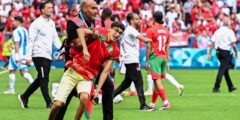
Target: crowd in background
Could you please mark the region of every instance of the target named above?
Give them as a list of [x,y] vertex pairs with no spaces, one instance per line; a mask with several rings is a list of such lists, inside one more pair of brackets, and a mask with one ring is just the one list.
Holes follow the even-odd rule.
[[[139,30],[145,35],[146,30],[153,25],[152,12],[157,11],[162,11],[165,16],[165,21],[164,25],[168,28],[173,35],[179,35],[182,37],[175,37],[176,39],[179,38],[178,40],[186,40],[190,43],[182,47],[199,48],[206,49],[208,48],[214,31],[218,29],[222,24],[223,17],[228,16],[232,19],[229,27],[235,31],[237,39],[240,39],[240,0],[95,0],[99,5],[99,14],[105,8],[110,8],[115,16],[120,16],[118,17],[114,17],[120,19],[126,26],[126,15],[131,12],[135,12],[139,14],[141,18],[140,26]],[[4,30],[0,32],[0,52],[4,51],[3,50],[3,44],[10,39],[13,29],[13,20],[15,16],[21,16],[24,20],[24,27],[28,28],[32,21],[37,18],[40,14],[39,5],[44,0],[0,0],[0,24],[5,26]],[[59,35],[62,40],[66,38],[66,32],[67,20],[78,14],[81,0],[52,0],[54,4],[54,12],[53,19],[56,25]],[[173,46],[178,47],[178,44]],[[101,16],[100,14],[97,16]]]

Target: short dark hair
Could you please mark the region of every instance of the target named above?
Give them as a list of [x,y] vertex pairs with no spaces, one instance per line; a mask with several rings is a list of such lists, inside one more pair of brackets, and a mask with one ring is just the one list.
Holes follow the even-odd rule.
[[49,1],[45,1],[41,3],[39,7],[40,11],[45,8],[46,4],[53,3]]
[[137,14],[135,13],[131,12],[133,13],[129,13],[127,16],[127,21],[130,25],[130,22],[133,18],[134,14]]
[[165,23],[163,21],[163,15],[161,11],[157,11],[153,13],[153,17],[156,22],[160,24],[161,24]]
[[112,14],[112,10],[109,8],[105,8],[104,10],[103,8],[102,15],[102,16],[106,17],[110,17]]
[[111,28],[116,27],[122,29],[124,32],[125,28],[124,25],[120,22],[114,22],[111,24]]
[[117,18],[119,22],[120,20],[120,18],[118,14],[113,14],[110,18],[111,21],[115,21],[116,17]]
[[18,16],[17,16],[13,18],[15,19],[13,20],[20,21],[18,22],[23,23],[24,22],[22,17]]
[[105,27],[106,26],[104,22],[108,17],[109,19],[112,14],[112,10],[110,8],[106,8],[104,9],[103,9],[101,17],[102,21],[102,26]]

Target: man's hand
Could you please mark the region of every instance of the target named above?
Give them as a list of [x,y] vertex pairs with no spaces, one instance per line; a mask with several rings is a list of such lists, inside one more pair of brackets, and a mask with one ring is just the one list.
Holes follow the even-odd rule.
[[99,91],[100,90],[95,90],[94,95],[91,100],[91,102],[95,105],[99,103],[99,97],[98,99]]
[[145,65],[145,69],[148,70],[150,69],[150,67],[148,62],[146,62]]
[[99,38],[99,34],[100,35],[98,31],[94,31],[92,35],[90,36],[94,39],[95,39]]
[[31,66],[32,66],[32,60],[26,60],[26,65]]
[[83,55],[84,53],[83,58],[84,62],[87,63],[90,59],[90,55],[88,51],[88,49],[83,49]]
[[235,54],[235,58],[237,61],[238,57],[238,54]]
[[18,53],[15,53],[15,56],[14,60],[15,58],[15,62],[17,65],[19,61],[19,57]]
[[208,54],[208,58],[207,58],[209,62],[211,60],[211,56],[212,55]]

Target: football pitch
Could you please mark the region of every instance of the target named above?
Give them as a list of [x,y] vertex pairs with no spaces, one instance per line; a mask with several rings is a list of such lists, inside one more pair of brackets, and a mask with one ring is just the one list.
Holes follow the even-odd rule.
[[[212,88],[216,78],[217,70],[170,70],[169,72],[185,87],[183,96],[178,96],[176,88],[171,85],[165,80],[162,81],[166,90],[167,96],[171,104],[171,108],[169,110],[163,111],[143,112],[139,111],[138,112],[139,106],[138,98],[134,96],[128,97],[124,97],[124,100],[120,103],[114,105],[114,120],[240,120],[240,79],[238,70],[231,70],[230,75],[234,84],[239,89],[231,93],[228,92],[226,83],[224,77],[221,86],[221,93],[212,93]],[[29,109],[22,109],[18,100],[17,97],[18,94],[24,92],[29,83],[21,77],[19,73],[17,73],[16,79],[15,89],[16,95],[4,95],[2,92],[8,88],[8,73],[0,74],[0,120],[47,120],[50,110],[45,108],[45,104],[39,88],[30,98],[29,101]],[[55,82],[59,82],[61,77],[63,73],[63,69],[53,69],[51,70],[49,87],[51,91],[51,84]],[[74,117],[75,111],[78,104],[78,99],[73,98],[65,117],[65,120],[72,120]],[[93,114],[90,120],[102,120],[102,105],[97,105],[93,107]],[[117,70],[116,79],[116,84],[119,85],[122,80],[123,80],[124,76],[118,74]],[[143,70],[144,84],[146,89],[146,71]],[[37,74],[36,71],[32,69],[30,72],[35,79]],[[162,104],[160,97],[159,96],[156,107],[160,107]],[[151,100],[151,96],[146,96],[147,104],[149,104]],[[84,116],[82,120],[85,120]]]

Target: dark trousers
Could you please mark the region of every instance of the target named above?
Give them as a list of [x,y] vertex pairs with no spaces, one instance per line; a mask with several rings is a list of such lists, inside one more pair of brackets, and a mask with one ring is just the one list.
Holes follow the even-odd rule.
[[[102,97],[102,104],[103,116],[103,120],[113,120],[113,96],[114,86],[112,81],[110,77],[111,76],[108,76],[102,87],[103,96]],[[57,119],[55,120],[63,120],[65,113],[70,102],[73,96],[77,96],[77,92],[74,88],[68,97],[66,101],[66,102],[65,106],[62,107],[59,112],[57,116]],[[96,82],[95,82],[97,85],[101,72],[102,72],[102,68],[99,74],[96,79]]]
[[143,81],[141,72],[140,67],[138,63],[133,63],[131,64],[125,64],[126,68],[126,71],[125,78],[120,85],[114,92],[114,97],[121,93],[128,88],[129,88],[130,85],[132,81],[134,82],[137,92],[140,103],[140,108],[146,105],[145,100],[145,98],[143,88]]
[[231,89],[233,86],[233,84],[229,75],[229,65],[231,61],[231,58],[230,51],[220,49],[219,47],[216,52],[217,52],[217,57],[220,62],[220,65],[218,69],[218,72],[216,80],[214,87],[214,89],[219,89],[220,87],[220,85],[222,80],[223,74],[224,76],[228,86],[228,89]]
[[26,100],[27,99],[40,87],[42,94],[46,103],[46,105],[50,105],[48,104],[52,103],[51,99],[49,95],[48,82],[49,84],[49,76],[50,70],[51,60],[50,60],[46,58],[38,57],[34,57],[33,60],[35,66],[38,73],[37,77],[33,83],[31,84],[30,85],[27,89],[23,94],[23,96]]

